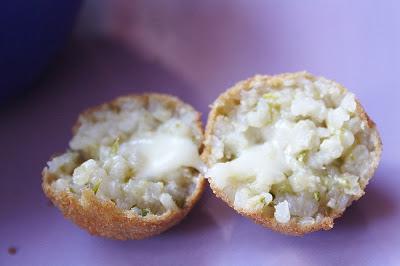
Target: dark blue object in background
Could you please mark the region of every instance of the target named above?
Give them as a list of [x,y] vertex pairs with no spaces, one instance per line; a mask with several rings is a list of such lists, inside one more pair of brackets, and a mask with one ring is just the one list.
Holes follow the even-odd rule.
[[82,0],[37,0],[33,1],[21,0],[3,0],[0,4],[0,101],[2,101],[7,97],[29,87],[39,76],[42,71],[66,43],[73,27]]

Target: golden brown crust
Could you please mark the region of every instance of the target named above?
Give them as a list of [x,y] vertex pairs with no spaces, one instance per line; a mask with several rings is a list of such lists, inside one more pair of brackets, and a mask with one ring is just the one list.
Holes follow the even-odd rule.
[[[208,118],[205,131],[205,143],[204,150],[201,156],[203,161],[210,167],[210,158],[212,147],[209,143],[213,134],[217,117],[226,113],[240,103],[239,98],[241,90],[250,90],[252,82],[256,79],[262,79],[273,87],[278,82],[287,79],[302,77],[306,77],[310,79],[316,78],[307,72],[297,72],[295,73],[288,73],[272,76],[263,76],[257,75],[246,80],[237,83],[219,96],[212,105]],[[215,195],[223,200],[232,208],[242,215],[250,218],[259,224],[285,234],[299,236],[312,232],[320,230],[328,230],[333,228],[334,220],[342,215],[344,211],[331,213],[329,217],[324,217],[321,222],[305,226],[300,226],[293,218],[286,224],[278,223],[274,217],[270,218],[265,216],[261,213],[253,213],[246,210],[235,207],[232,200],[228,198],[225,192],[219,189],[214,183],[212,178],[207,178]],[[358,100],[356,111],[360,116],[362,120],[366,121],[371,130],[376,154],[369,172],[366,182],[361,184],[361,188],[364,190],[369,180],[373,175],[379,163],[382,150],[382,143],[374,122],[369,117]],[[362,196],[354,196],[349,202],[347,207]],[[342,89],[346,90],[343,86],[339,85]]]
[[[42,175],[43,179],[42,186],[44,192],[49,199],[61,210],[65,217],[70,219],[75,223],[92,234],[100,236],[123,240],[130,239],[141,239],[159,234],[180,222],[189,212],[200,198],[205,187],[205,179],[200,175],[193,193],[187,199],[183,208],[175,211],[169,211],[159,216],[151,215],[144,217],[136,215],[128,215],[125,211],[118,208],[111,200],[105,201],[100,201],[90,189],[83,190],[80,198],[72,193],[67,191],[57,192],[51,186],[52,181],[58,178],[49,173],[48,168],[44,168]],[[189,109],[197,113],[197,120],[196,125],[202,133],[202,127],[200,117],[200,113],[196,112],[190,105],[184,103],[175,97],[163,94],[151,93],[147,94],[124,96],[107,103],[88,109],[79,116],[87,118],[92,116],[94,112],[111,108],[118,108],[123,101],[128,101],[134,99],[147,103],[149,97],[155,98],[174,107],[185,105]],[[74,134],[80,125],[80,118],[73,128]],[[200,152],[202,147],[198,147]]]

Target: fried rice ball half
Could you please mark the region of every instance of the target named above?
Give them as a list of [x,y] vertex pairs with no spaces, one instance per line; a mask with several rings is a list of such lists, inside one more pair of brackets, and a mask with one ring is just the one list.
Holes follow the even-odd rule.
[[333,228],[334,219],[340,216],[351,203],[361,197],[379,162],[382,149],[381,141],[376,127],[354,95],[336,82],[304,72],[267,76],[258,75],[238,83],[218,97],[211,107],[205,134],[205,145],[202,157],[208,168],[206,175],[214,193],[239,213],[252,219],[257,223],[276,231],[291,235],[301,235],[322,229],[327,230]]
[[117,239],[141,239],[159,234],[181,221],[199,199],[204,189],[205,181],[200,171],[203,166],[199,156],[203,139],[200,114],[187,104],[172,96],[160,94],[145,94],[120,97],[110,102],[90,109],[82,113],[73,129],[74,136],[69,144],[69,149],[63,154],[52,158],[44,169],[42,186],[45,194],[62,212],[69,219],[92,234]]

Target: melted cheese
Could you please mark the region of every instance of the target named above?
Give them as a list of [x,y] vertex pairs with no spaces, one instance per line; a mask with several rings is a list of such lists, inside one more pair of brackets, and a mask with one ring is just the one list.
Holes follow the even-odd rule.
[[282,151],[270,143],[264,143],[266,144],[254,146],[243,151],[237,159],[224,163],[218,163],[211,167],[207,173],[207,177],[212,177],[217,186],[223,188],[229,185],[230,178],[234,178],[239,181],[243,181],[251,178],[255,178],[254,184],[254,189],[264,189],[269,187],[273,184],[283,181],[285,178],[284,172],[287,168],[284,155]]
[[160,177],[173,171],[181,167],[192,167],[197,169],[201,169],[201,162],[199,157],[198,148],[190,138],[182,136],[175,136],[170,134],[160,133],[155,133],[147,137],[135,139],[121,145],[120,149],[120,153],[124,154],[135,165],[136,176],[140,178]]

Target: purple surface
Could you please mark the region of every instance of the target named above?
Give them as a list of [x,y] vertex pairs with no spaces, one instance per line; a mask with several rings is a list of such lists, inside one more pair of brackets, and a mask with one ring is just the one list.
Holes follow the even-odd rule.
[[[319,4],[314,1],[235,2],[227,1],[198,1],[194,4],[185,4],[181,1],[172,1],[168,6],[118,0],[110,10],[100,30],[105,38],[112,37],[121,41],[75,41],[35,90],[0,108],[1,130],[1,170],[3,183],[0,187],[0,265],[268,265],[400,265],[400,230],[400,183],[399,106],[400,32],[399,1],[325,1]],[[202,111],[204,120],[213,99],[230,85],[255,73],[277,73],[304,69],[337,80],[356,93],[368,112],[378,125],[384,144],[384,152],[380,166],[364,197],[349,208],[331,231],[314,233],[300,238],[285,236],[263,228],[238,215],[207,190],[200,202],[180,225],[161,235],[147,240],[122,242],[90,236],[63,217],[56,208],[50,207],[40,188],[40,172],[50,155],[64,150],[71,136],[70,129],[80,111],[89,106],[103,102],[124,94],[141,91],[158,91],[176,94]],[[95,14],[87,13],[93,22],[107,9],[107,1],[102,0],[103,9],[98,8]],[[15,255],[8,254],[7,249],[11,246],[18,248]]]

